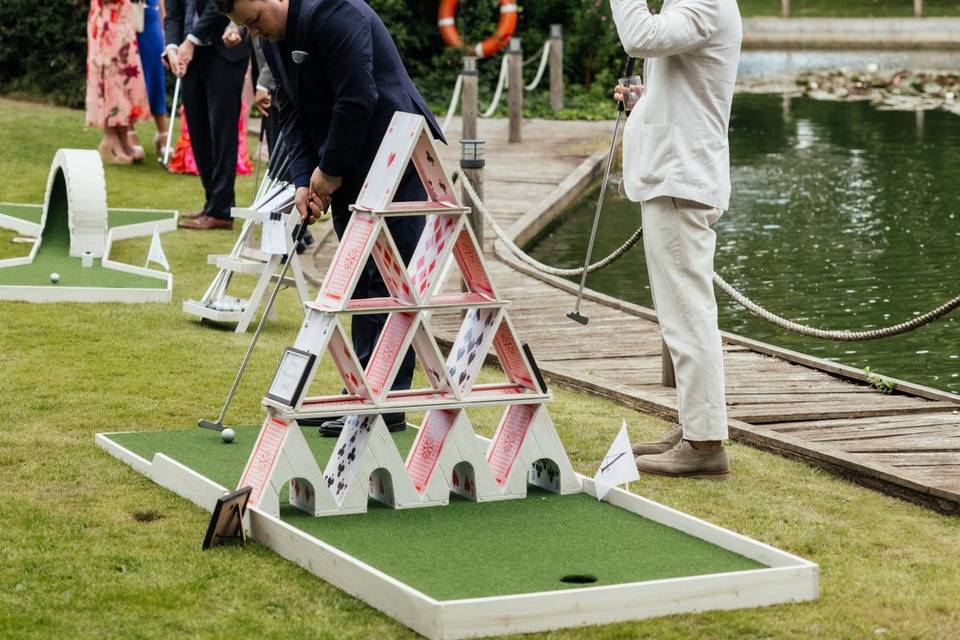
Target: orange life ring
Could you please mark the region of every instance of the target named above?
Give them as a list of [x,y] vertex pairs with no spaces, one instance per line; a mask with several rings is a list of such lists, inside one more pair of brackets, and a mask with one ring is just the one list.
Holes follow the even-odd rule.
[[446,44],[451,47],[472,49],[477,58],[485,58],[490,57],[506,47],[515,30],[517,22],[517,5],[516,0],[499,0],[500,19],[496,31],[490,37],[471,47],[465,45],[456,27],[455,18],[458,0],[441,0],[438,15],[438,24],[441,36]]

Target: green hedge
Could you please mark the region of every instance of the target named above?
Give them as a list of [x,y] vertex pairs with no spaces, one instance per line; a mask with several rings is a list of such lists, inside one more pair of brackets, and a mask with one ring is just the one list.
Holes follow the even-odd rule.
[[[82,107],[84,98],[87,2],[82,0],[55,0],[49,3],[30,0],[0,0],[0,92],[28,94],[72,107]],[[564,24],[566,77],[571,84],[589,86],[599,79],[607,82],[616,75],[621,56],[607,0],[519,0],[520,14],[517,33],[522,39],[526,57],[535,56],[548,35],[550,23]],[[445,103],[460,67],[462,53],[446,47],[440,38],[436,24],[438,0],[370,0],[370,4],[379,12],[396,40],[411,74],[429,100],[435,104]],[[462,3],[456,20],[466,42],[482,40],[494,31],[499,14],[495,0]],[[499,67],[496,61],[481,63],[482,85],[492,85]],[[527,75],[534,73],[528,66]]]

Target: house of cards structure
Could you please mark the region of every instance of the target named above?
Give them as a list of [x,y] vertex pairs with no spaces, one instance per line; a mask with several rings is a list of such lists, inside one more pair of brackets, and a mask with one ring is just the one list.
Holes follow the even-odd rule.
[[[280,491],[289,484],[289,503],[316,516],[365,512],[370,497],[397,509],[445,505],[453,492],[478,502],[524,498],[529,482],[564,495],[582,490],[544,404],[551,398],[518,338],[507,312],[508,303],[498,297],[463,207],[440,161],[423,116],[397,112],[385,136],[315,302],[311,302],[294,345],[286,350],[263,403],[268,413],[239,484],[253,488],[249,503],[268,513],[278,515]],[[346,416],[345,425],[326,468],[320,469],[298,425],[298,419]],[[386,323],[365,369],[361,367],[344,327],[343,317],[374,313],[387,314]],[[425,227],[409,266],[405,267],[385,221],[389,216],[425,215]],[[407,459],[400,454],[380,414],[389,412],[426,412]],[[341,375],[346,392],[312,398],[307,394],[319,363],[329,353]],[[391,388],[404,355],[412,346],[429,387],[392,392]],[[431,329],[431,318],[442,312],[462,312],[462,324],[450,352],[444,356]],[[352,299],[353,291],[371,255],[391,295],[383,298]],[[476,436],[466,410],[475,407],[503,407],[503,415],[491,441]],[[392,202],[408,163],[412,162],[429,198],[424,202]],[[482,385],[476,379],[491,347],[497,353],[506,380]],[[442,292],[450,268],[459,268],[464,291]]]

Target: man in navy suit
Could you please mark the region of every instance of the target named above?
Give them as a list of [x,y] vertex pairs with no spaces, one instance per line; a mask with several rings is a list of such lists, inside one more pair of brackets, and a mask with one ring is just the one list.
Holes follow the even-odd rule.
[[240,115],[243,80],[251,49],[245,41],[239,46],[227,47],[223,41],[223,34],[230,24],[228,19],[218,13],[212,0],[166,0],[164,25],[167,47],[164,54],[165,62],[174,74],[182,77],[183,102],[189,127],[192,148],[205,193],[205,204],[198,212],[181,214],[179,226],[197,229],[232,229],[231,209],[235,203],[235,183],[238,140],[237,125]]
[[[247,27],[251,35],[265,37],[264,56],[282,90],[276,96],[281,126],[292,156],[291,173],[296,188],[296,205],[303,218],[311,220],[331,206],[335,232],[342,238],[350,216],[349,206],[354,203],[395,111],[423,114],[435,138],[445,139],[435,119],[404,67],[398,49],[379,16],[362,0],[216,0],[217,8],[238,24]],[[365,367],[387,316],[383,315],[353,315],[352,337],[359,361]],[[424,225],[422,217],[389,217],[389,229],[405,262],[411,259]],[[389,294],[372,258],[366,266],[353,297],[383,297]],[[406,172],[394,199],[401,201],[427,200],[419,179],[411,165]],[[410,389],[415,361],[412,349],[405,356],[393,388]],[[404,414],[388,414],[384,417],[391,432],[405,428]],[[320,431],[326,435],[338,435],[343,420],[325,422]]]

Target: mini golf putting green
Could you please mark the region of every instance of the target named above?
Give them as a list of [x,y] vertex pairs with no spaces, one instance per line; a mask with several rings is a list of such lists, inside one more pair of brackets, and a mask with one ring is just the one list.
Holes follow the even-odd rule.
[[[559,590],[760,569],[765,565],[584,494],[560,496],[530,487],[527,499],[477,503],[452,495],[449,506],[394,511],[371,500],[367,514],[315,518],[286,504],[282,495],[281,520],[327,543],[439,601]],[[224,444],[217,433],[198,429],[107,435],[110,440],[149,461],[160,452],[229,489],[236,486],[260,427],[240,427],[233,444]],[[306,430],[308,443],[322,469],[337,440],[317,437],[313,430]],[[411,429],[395,436],[402,455],[408,451],[417,432]],[[597,579],[577,582],[577,576],[589,576]]]
[[[25,265],[0,268],[0,286],[40,286],[165,289],[168,283],[164,280],[101,267],[101,259],[94,259],[92,267],[85,268],[81,266],[81,258],[69,256],[70,236],[68,228],[66,205],[57,206],[52,203],[41,245],[33,262]],[[108,224],[110,228],[169,219],[172,213],[168,211],[146,211],[113,209],[108,211]],[[41,223],[42,205],[24,205],[1,203],[0,213],[36,224]],[[58,284],[51,284],[50,273],[57,273],[61,276]]]

